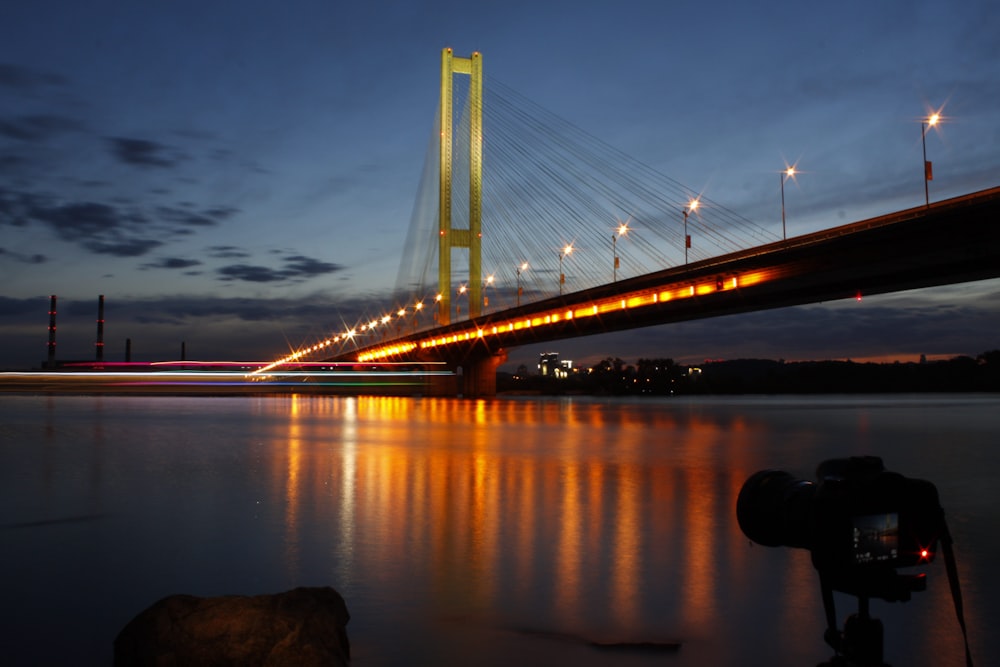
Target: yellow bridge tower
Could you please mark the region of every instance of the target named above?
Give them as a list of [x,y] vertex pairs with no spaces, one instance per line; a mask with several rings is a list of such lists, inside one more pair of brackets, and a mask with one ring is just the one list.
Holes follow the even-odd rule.
[[[469,248],[468,311],[470,318],[478,317],[482,310],[481,224],[482,212],[482,55],[476,51],[468,58],[455,57],[450,47],[442,50],[440,116],[439,237],[438,324],[450,324],[451,306],[451,256],[453,248]],[[470,118],[469,165],[469,228],[452,228],[453,74],[466,74],[470,76],[469,97]]]

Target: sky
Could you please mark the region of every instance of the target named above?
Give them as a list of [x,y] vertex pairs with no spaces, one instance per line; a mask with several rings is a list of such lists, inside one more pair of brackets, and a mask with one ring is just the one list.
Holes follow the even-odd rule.
[[[460,56],[482,52],[487,73],[539,105],[647,165],[761,225],[778,223],[780,170],[795,163],[801,174],[786,186],[789,237],[923,204],[921,119],[939,109],[946,120],[925,137],[933,167],[932,201],[1000,185],[1000,16],[988,0],[844,2],[570,2],[318,1],[40,0],[5,6],[0,36],[0,368],[36,368],[46,356],[49,295],[59,295],[58,358],[93,359],[98,295],[106,295],[105,359],[123,360],[128,338],[134,360],[177,359],[183,342],[188,359],[271,360],[351,323],[374,302],[391,301],[437,107],[441,48],[450,47]],[[668,357],[687,362],[716,358],[899,359],[972,355],[1000,347],[1000,280],[719,318],[573,340],[546,346],[583,366],[605,357]],[[541,347],[510,349],[507,367],[536,364]]]

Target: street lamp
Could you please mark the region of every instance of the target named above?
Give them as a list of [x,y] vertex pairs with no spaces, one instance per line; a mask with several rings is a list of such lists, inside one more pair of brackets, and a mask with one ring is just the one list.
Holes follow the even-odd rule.
[[[458,296],[465,294],[467,290],[467,284],[462,284],[457,291]],[[456,298],[456,319],[460,319],[460,302]]]
[[688,264],[688,251],[691,246],[691,238],[687,230],[687,222],[689,213],[696,211],[700,205],[700,201],[696,198],[689,201],[688,206],[682,209],[684,226],[684,248],[685,264]]
[[517,292],[516,297],[516,304],[519,308],[522,294],[522,289],[520,281],[520,277],[522,272],[527,270],[529,267],[527,261],[523,262],[515,269],[516,277]]
[[617,230],[617,234],[612,234],[613,256],[613,282],[617,282],[617,271],[620,266],[620,263],[616,247],[617,238],[621,237],[627,234],[628,230],[627,222],[620,224]]
[[936,126],[941,119],[940,114],[937,111],[921,122],[924,171],[925,197],[925,205],[929,208],[929,191],[928,182],[933,179],[932,163],[927,160],[926,141],[926,134],[929,128]]
[[559,294],[563,295],[563,288],[565,281],[565,276],[563,272],[563,258],[571,254],[573,249],[571,244],[567,244],[559,254]]
[[488,297],[487,288],[493,284],[495,279],[494,274],[492,274],[484,278],[483,283],[483,296],[484,304],[483,302],[484,314],[488,306]]
[[419,315],[422,310],[424,306],[423,301],[417,301],[414,305],[413,328],[415,332],[418,328],[419,322]]
[[794,178],[796,171],[794,166],[788,166],[784,171],[779,173],[781,184],[781,215],[782,221],[783,239],[787,239],[786,232],[785,202],[784,191],[784,183],[789,178]]

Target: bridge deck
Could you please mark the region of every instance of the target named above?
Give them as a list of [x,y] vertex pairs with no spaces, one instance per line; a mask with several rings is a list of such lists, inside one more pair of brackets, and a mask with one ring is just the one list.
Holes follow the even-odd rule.
[[837,227],[524,305],[340,353],[330,359],[368,360],[414,358],[453,360],[498,353],[505,348],[659,324],[898,291],[1000,277],[1000,186],[965,196]]

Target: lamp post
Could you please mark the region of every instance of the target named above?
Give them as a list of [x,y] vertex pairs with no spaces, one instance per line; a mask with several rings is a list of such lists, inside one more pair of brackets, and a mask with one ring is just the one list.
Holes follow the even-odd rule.
[[419,324],[419,316],[425,304],[421,301],[417,301],[414,305],[413,328],[415,332],[418,328]]
[[489,305],[487,288],[493,284],[495,279],[495,275],[491,274],[483,279],[483,313],[485,313]]
[[700,204],[699,199],[692,199],[683,210],[682,208],[684,228],[684,250],[685,264],[688,264],[688,251],[691,246],[691,238],[687,230],[687,222],[689,213],[696,211]]
[[571,244],[567,244],[559,254],[559,294],[563,295],[563,288],[565,281],[565,276],[563,272],[563,258],[571,254],[573,249]]
[[[466,284],[462,284],[457,291],[458,296],[465,294],[468,288]],[[460,319],[460,308],[461,310],[460,302],[457,298],[456,301],[456,319]]]
[[627,234],[628,230],[627,223],[621,223],[617,230],[617,234],[612,234],[613,256],[613,282],[617,282],[617,271],[620,265],[619,258],[617,254],[616,243],[618,238]]
[[783,239],[787,239],[786,232],[785,200],[784,193],[784,184],[787,178],[794,178],[796,171],[794,166],[789,166],[782,172],[780,172],[781,200],[781,215],[782,223]]
[[932,163],[927,160],[926,141],[926,134],[929,128],[936,126],[940,119],[940,114],[936,112],[921,122],[924,171],[925,199],[925,206],[929,207],[929,189],[928,182],[933,179]]
[[520,279],[521,273],[529,268],[529,264],[525,261],[515,268],[517,293],[516,294],[516,305],[519,307],[521,304],[522,289]]

